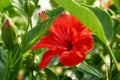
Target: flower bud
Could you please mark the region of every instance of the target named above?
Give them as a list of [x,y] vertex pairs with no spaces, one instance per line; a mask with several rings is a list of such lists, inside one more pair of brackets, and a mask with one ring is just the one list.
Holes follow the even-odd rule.
[[9,18],[5,19],[5,20],[2,27],[2,32],[1,30],[2,34],[2,39],[7,49],[10,50],[14,49],[14,46],[16,42],[16,31],[14,26]]
[[32,55],[28,55],[26,58],[26,68],[30,71],[34,69],[34,57]]
[[27,0],[24,6],[25,10],[25,11],[29,17],[31,17],[35,9],[35,3],[31,0]]

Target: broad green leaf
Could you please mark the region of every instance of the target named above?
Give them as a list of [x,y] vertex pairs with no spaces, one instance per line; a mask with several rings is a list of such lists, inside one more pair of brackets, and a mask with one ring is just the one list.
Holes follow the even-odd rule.
[[75,2],[80,3],[85,3],[87,1],[85,0],[74,0]]
[[94,0],[74,0],[75,2],[88,4],[91,5],[96,1]]
[[59,80],[58,76],[53,72],[49,69],[47,68],[44,69],[46,74],[47,80]]
[[97,7],[92,7],[88,6],[88,8],[92,10],[95,14],[101,23],[104,30],[105,34],[106,37],[109,42],[112,40],[113,36],[113,27],[112,20],[109,14],[102,9]]
[[117,8],[120,13],[120,0],[112,0],[115,5]]
[[84,25],[94,32],[95,35],[105,44],[107,44],[107,42],[104,31],[102,27],[102,25],[96,15],[88,8],[82,5],[79,5],[71,0],[55,0],[56,2],[57,3],[67,10],[73,15],[77,17]]
[[63,12],[63,9],[62,8],[59,8],[55,9],[49,13],[48,11],[48,15],[51,17],[46,21],[37,23],[39,24],[37,25],[31,30],[27,33],[24,39],[23,44],[23,48],[25,52],[26,50],[31,48],[39,39],[47,33],[49,28],[52,24],[54,20],[57,16],[58,15]]
[[94,0],[86,0],[86,3],[90,5],[91,5],[96,1]]
[[10,0],[0,0],[0,11],[4,11],[6,9],[11,6],[11,4]]
[[6,66],[7,68],[6,64],[7,66],[7,60],[8,56],[7,53],[6,53],[4,48],[0,46],[0,80],[4,77],[6,72]]
[[91,66],[84,62],[82,63],[81,63],[79,67],[78,67],[81,71],[95,76],[99,78],[104,78],[104,74],[95,68]]

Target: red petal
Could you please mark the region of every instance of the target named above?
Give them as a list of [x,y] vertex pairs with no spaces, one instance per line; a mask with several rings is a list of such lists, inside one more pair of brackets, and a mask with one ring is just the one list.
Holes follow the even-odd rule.
[[34,45],[31,49],[35,49],[47,47],[51,49],[51,50],[55,50],[57,48],[64,48],[63,43],[63,42],[58,39],[55,39],[57,38],[53,36],[55,35],[50,34],[50,35],[43,37],[39,42]]
[[86,54],[87,52],[93,48],[93,43],[94,41],[92,36],[93,35],[84,33],[80,35],[81,36],[77,38],[75,43],[74,44],[74,48],[75,48],[82,53]]
[[[73,35],[73,30],[71,30],[75,27],[73,25],[76,24],[76,20],[77,21],[73,16],[67,14],[63,14],[59,16],[55,21],[53,25],[53,27],[51,27],[50,32],[58,36],[58,37],[64,39],[62,40],[67,40],[65,39],[69,40],[73,38],[72,33]],[[74,23],[75,24],[73,24],[73,23]]]
[[67,41],[69,41],[73,42],[77,35],[80,34],[81,34],[81,32],[86,30],[87,32],[88,34],[88,32],[91,33],[93,33],[87,29],[80,21],[73,16],[67,14],[63,14],[61,15],[55,20],[53,25],[50,29],[50,31],[53,35],[57,37],[63,42],[64,42],[63,46],[64,45],[66,47],[70,46],[66,44]]
[[39,69],[40,67],[41,69],[46,67],[50,62],[55,55],[54,55],[53,51],[50,50],[45,53],[44,54],[41,61],[39,65]]
[[82,54],[78,51],[65,51],[67,52],[63,52],[60,56],[60,60],[63,65],[69,66],[73,66],[78,64],[84,60],[85,56],[85,54]]

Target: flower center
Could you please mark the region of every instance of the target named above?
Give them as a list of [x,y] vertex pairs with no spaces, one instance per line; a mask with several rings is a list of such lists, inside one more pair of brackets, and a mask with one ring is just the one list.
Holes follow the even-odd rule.
[[65,40],[67,44],[67,47],[68,51],[72,50],[73,46],[73,43],[69,40]]

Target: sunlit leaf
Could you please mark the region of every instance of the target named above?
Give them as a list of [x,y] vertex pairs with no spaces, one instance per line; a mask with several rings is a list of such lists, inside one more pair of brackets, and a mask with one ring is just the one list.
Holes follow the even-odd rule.
[[92,5],[95,1],[96,0],[86,0],[86,3]]
[[11,4],[10,0],[0,0],[0,12],[3,11],[11,6]]
[[[88,8],[92,10],[95,14],[99,20],[102,25],[103,29],[104,29],[105,35],[107,39],[107,41],[109,41],[110,42],[113,38],[113,27],[112,20],[110,16],[107,12],[102,9],[101,8],[88,6]],[[109,24],[108,25],[108,23],[109,23]]]

